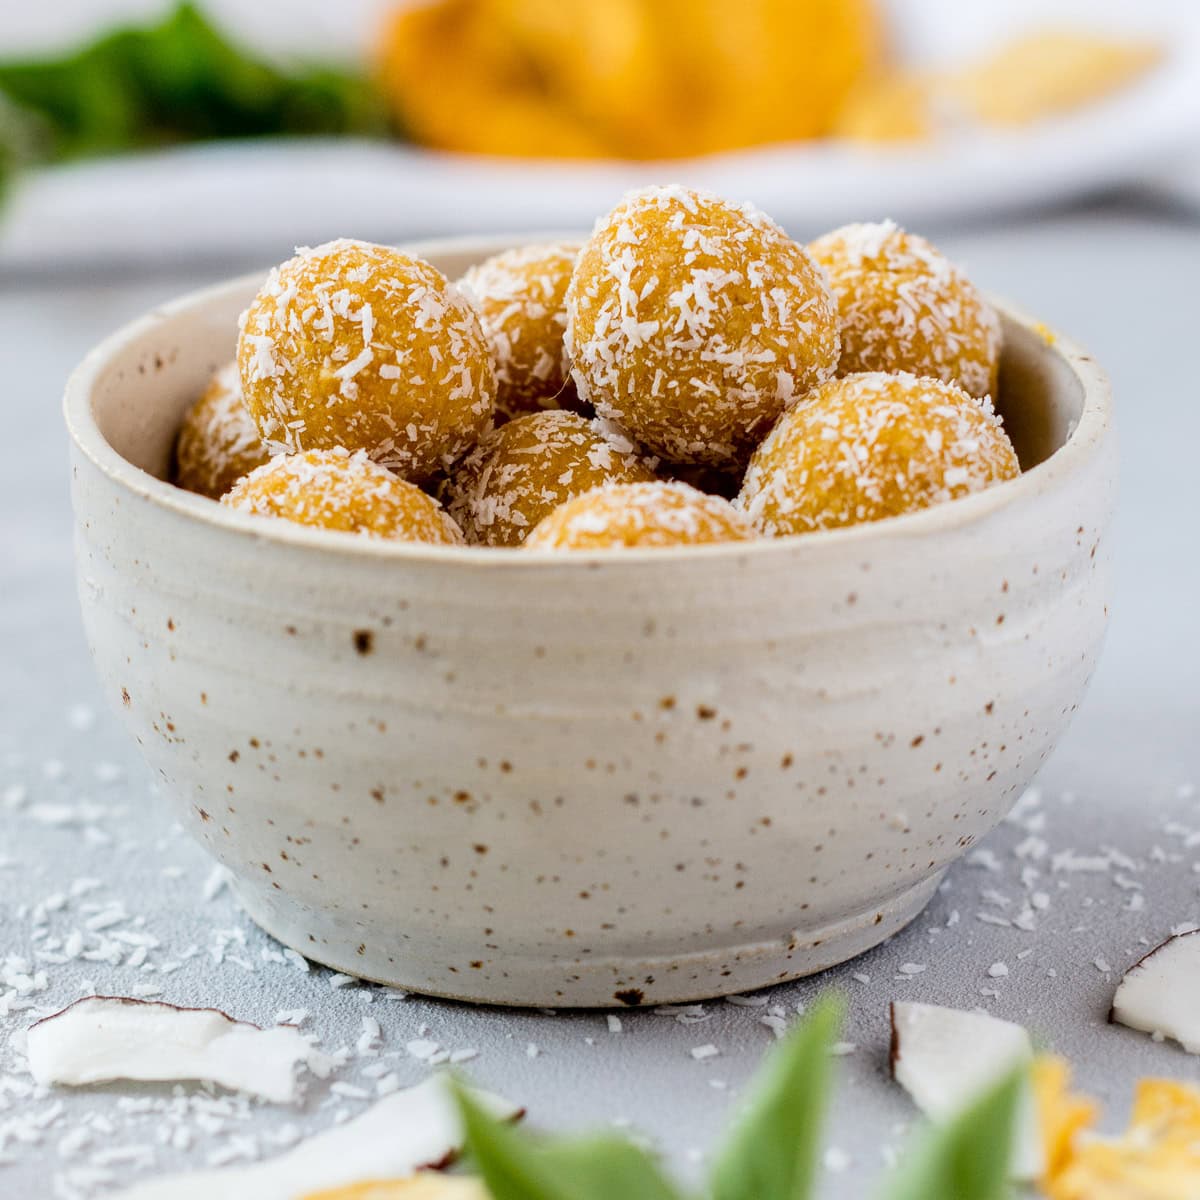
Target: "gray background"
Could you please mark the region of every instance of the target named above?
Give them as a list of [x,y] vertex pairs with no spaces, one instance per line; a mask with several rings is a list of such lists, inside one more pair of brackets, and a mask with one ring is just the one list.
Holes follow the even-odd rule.
[[[694,1024],[651,1012],[621,1013],[622,1032],[610,1032],[603,1013],[515,1013],[420,1000],[386,1001],[377,988],[331,987],[328,971],[297,972],[239,911],[227,889],[205,898],[212,864],[173,826],[133,750],[100,700],[76,616],[60,392],[66,373],[94,341],[159,301],[246,266],[209,264],[150,279],[0,279],[0,1007],[0,1196],[91,1195],[148,1171],[203,1165],[213,1156],[255,1157],[361,1109],[368,1101],[315,1081],[300,1109],[285,1110],[151,1087],[37,1094],[22,1069],[19,1034],[37,1014],[74,1000],[89,983],[102,992],[157,988],[172,1002],[218,1005],[243,1018],[270,1023],[280,1009],[306,1008],[325,1048],[353,1051],[333,1080],[374,1090],[381,1063],[406,1084],[428,1071],[403,1048],[421,1033],[449,1049],[475,1048],[471,1077],[526,1105],[536,1125],[565,1128],[625,1121],[666,1152],[676,1170],[691,1177],[773,1035],[759,1020],[770,1009],[707,1004]],[[836,1147],[821,1193],[832,1198],[868,1195],[914,1111],[886,1074],[887,1003],[897,996],[971,1007],[1023,1022],[1075,1063],[1080,1083],[1106,1103],[1109,1126],[1122,1121],[1135,1077],[1150,1072],[1197,1078],[1197,1058],[1103,1022],[1118,973],[1181,922],[1200,921],[1200,784],[1197,487],[1200,427],[1198,374],[1200,226],[1134,199],[979,231],[930,231],[978,280],[1088,346],[1113,377],[1123,450],[1123,492],[1116,532],[1117,592],[1108,646],[1086,702],[1021,813],[950,874],[942,893],[909,931],[828,976],[763,993],[789,1016],[827,984],[839,984],[852,1005],[829,1144]],[[1007,925],[1034,890],[1051,898],[1032,932]],[[380,1021],[383,1053],[353,1056],[364,1016]],[[83,934],[82,956],[55,963],[73,930]],[[710,1042],[721,1054],[699,1063],[688,1050]],[[897,975],[900,964],[925,965],[918,975]],[[1001,961],[1009,975],[993,979],[987,968]]]

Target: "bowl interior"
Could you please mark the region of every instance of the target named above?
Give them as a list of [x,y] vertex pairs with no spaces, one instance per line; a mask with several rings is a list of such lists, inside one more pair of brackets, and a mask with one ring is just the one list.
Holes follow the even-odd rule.
[[[169,474],[174,439],[183,414],[205,386],[213,372],[234,357],[238,315],[248,304],[262,279],[257,273],[184,299],[154,313],[129,330],[115,347],[111,341],[97,351],[105,355],[92,390],[92,414],[102,438],[128,463],[162,480]],[[1038,465],[1063,447],[1079,420],[1084,406],[1084,387],[1067,358],[1054,350],[1052,337],[1001,307],[1005,338],[997,404],[1024,471]],[[409,247],[454,279],[472,264],[504,248],[534,239],[512,238],[419,244]]]
[[1081,381],[1069,362],[1060,353],[1053,352],[1053,336],[1021,322],[1002,310],[1004,345],[1000,367],[998,394],[994,402],[1016,451],[1022,470],[1028,470],[1049,458],[1065,445],[1080,420],[1084,403],[1084,389]]

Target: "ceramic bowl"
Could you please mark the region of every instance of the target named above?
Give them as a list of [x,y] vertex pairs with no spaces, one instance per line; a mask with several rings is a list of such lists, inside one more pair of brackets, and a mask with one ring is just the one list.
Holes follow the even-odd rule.
[[[377,543],[243,515],[163,483],[178,420],[216,367],[232,357],[237,318],[262,278],[254,275],[184,298],[128,326],[91,352],[67,385],[79,589],[88,639],[102,680],[181,822],[229,869],[249,915],[284,943],[335,969],[426,993],[508,1005],[620,1006],[715,997],[815,972],[875,946],[919,913],[949,865],[1001,820],[1062,734],[1094,667],[1106,624],[1116,457],[1107,383],[1089,357],[1007,310],[1001,406],[1026,471],[988,492],[897,520],[793,538],[692,549],[561,555]],[[518,239],[426,243],[410,247],[451,275]]]

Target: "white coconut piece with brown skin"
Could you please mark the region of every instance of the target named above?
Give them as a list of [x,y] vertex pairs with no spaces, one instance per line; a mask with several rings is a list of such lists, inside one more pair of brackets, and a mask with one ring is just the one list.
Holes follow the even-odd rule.
[[1191,1054],[1200,1054],[1200,931],[1194,930],[1173,936],[1149,952],[1123,976],[1115,991],[1109,1020],[1136,1030],[1173,1039]]
[[145,1081],[206,1081],[279,1103],[293,1103],[299,1098],[298,1065],[309,1062],[314,1053],[310,1040],[290,1025],[263,1029],[211,1008],[182,1008],[170,1004],[123,997],[89,996],[34,1024],[27,1033],[27,1052],[31,1074],[40,1085],[85,1085],[122,1079]]
[[[437,1073],[417,1086],[390,1094],[357,1117],[317,1134],[275,1158],[247,1165],[160,1176],[111,1195],[110,1200],[266,1200],[292,1200],[312,1193],[365,1181],[408,1177],[424,1169],[445,1168],[459,1155],[463,1138],[458,1112],[445,1075]],[[475,1092],[472,1097],[499,1119],[518,1120],[523,1110],[489,1093]]]
[[[894,1079],[906,1090],[919,1109],[937,1123],[950,1118],[1015,1067],[1032,1062],[1033,1050],[1029,1034],[1022,1026],[985,1014],[914,1002],[894,1002],[891,1006],[891,1068]],[[1012,1178],[1023,1181],[1038,1178],[1043,1166],[1042,1144],[1031,1092],[1027,1089],[1018,1115],[1012,1164]]]

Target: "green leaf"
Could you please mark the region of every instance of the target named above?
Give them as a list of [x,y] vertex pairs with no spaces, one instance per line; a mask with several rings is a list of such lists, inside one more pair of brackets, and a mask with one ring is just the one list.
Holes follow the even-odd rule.
[[36,119],[13,105],[0,92],[0,205],[4,201],[15,177],[24,166],[36,160],[42,133]]
[[0,90],[14,104],[40,117],[53,133],[52,158],[70,158],[200,139],[297,134],[385,134],[389,128],[384,102],[365,72],[324,64],[284,68],[252,56],[217,30],[192,3],[181,3],[159,23],[113,30],[77,50],[49,58],[0,62]]
[[560,1194],[579,1200],[678,1200],[678,1193],[664,1177],[652,1157],[628,1140],[612,1136],[558,1142],[547,1145],[540,1150],[540,1159],[558,1179],[569,1181],[571,1191]]
[[539,1142],[521,1130],[496,1120],[472,1100],[467,1090],[456,1085],[455,1094],[464,1125],[466,1149],[482,1177],[493,1200],[678,1200],[678,1195],[649,1155],[625,1139],[603,1136],[586,1139]]
[[1026,1072],[1023,1068],[1007,1076],[946,1124],[930,1128],[897,1170],[884,1194],[885,1200],[1007,1200],[1012,1194],[1009,1177],[1018,1114],[1027,1082]]
[[712,1200],[809,1200],[816,1173],[821,1130],[831,1076],[831,1048],[841,1023],[843,1006],[837,999],[823,998],[795,1031],[778,1044],[753,1087],[753,1095],[748,1108],[734,1128],[716,1162],[712,1178]]
[[10,128],[7,107],[0,97],[0,203],[4,202],[18,168],[18,154]]

